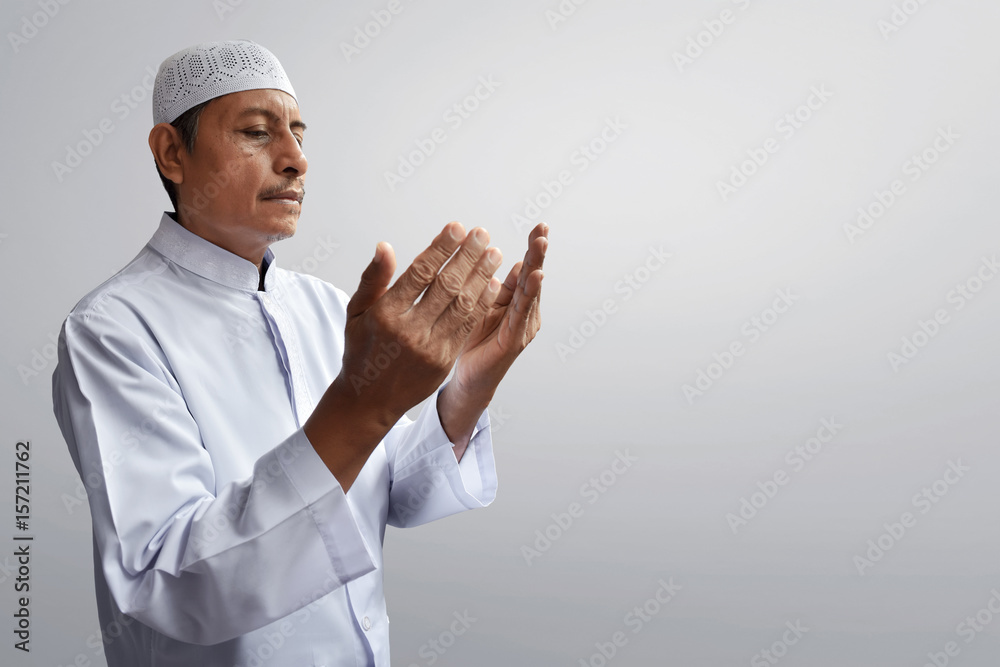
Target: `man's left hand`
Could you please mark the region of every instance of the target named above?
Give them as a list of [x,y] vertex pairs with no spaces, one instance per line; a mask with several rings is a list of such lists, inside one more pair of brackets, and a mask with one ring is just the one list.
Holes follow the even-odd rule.
[[455,445],[456,456],[460,459],[467,445],[479,416],[489,404],[499,383],[518,356],[534,338],[541,325],[540,298],[543,275],[542,268],[548,245],[548,226],[541,222],[529,234],[528,247],[523,260],[514,265],[507,277],[493,305],[478,327],[472,331],[457,361],[453,378],[439,394],[437,406],[444,430]]

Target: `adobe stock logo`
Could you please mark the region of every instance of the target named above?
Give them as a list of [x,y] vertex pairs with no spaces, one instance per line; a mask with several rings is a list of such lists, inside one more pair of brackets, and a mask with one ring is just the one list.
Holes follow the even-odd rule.
[[745,321],[740,328],[741,334],[749,339],[747,345],[740,339],[735,339],[721,352],[716,352],[706,367],[697,369],[696,376],[693,384],[685,384],[680,388],[689,405],[693,405],[696,399],[701,397],[735,365],[737,359],[746,353],[749,343],[755,343],[768,331],[791,309],[799,298],[789,289],[776,290],[776,296],[770,307],[766,307],[758,314]]
[[[564,363],[586,345],[607,323],[610,317],[620,311],[617,298],[606,298],[598,309],[586,311],[584,320],[578,324],[569,328],[569,336],[566,342],[556,342],[555,349],[560,359]],[[613,285],[614,294],[620,294],[622,302],[630,300],[652,277],[655,273],[665,266],[668,259],[672,257],[672,253],[665,252],[662,245],[658,248],[648,245],[648,255],[644,262],[631,271],[623,275],[621,279]]]
[[[520,233],[532,228],[539,217],[563,195],[569,187],[576,183],[576,178],[570,169],[562,169],[550,180],[542,179],[540,186],[534,195],[524,198],[525,205],[522,210],[511,215],[511,220],[516,230]],[[624,130],[629,128],[628,124],[622,121],[619,116],[605,118],[603,128],[589,140],[579,145],[570,156],[569,162],[580,175],[588,170],[621,136]]]
[[68,5],[71,0],[38,0],[37,5],[41,10],[33,13],[30,17],[26,15],[22,17],[19,33],[8,32],[7,37],[15,54],[19,52],[20,48],[36,36],[41,29],[48,25],[49,21],[55,17],[60,11],[62,6]]
[[[523,544],[519,550],[527,566],[532,566],[532,561],[539,558],[553,546],[586,512],[586,508],[579,502],[569,502],[565,512],[549,514],[553,521],[542,529],[536,529],[534,536],[535,540],[530,544]],[[588,505],[593,505],[621,479],[639,459],[626,449],[622,451],[615,451],[615,457],[607,468],[582,484],[579,490],[580,496],[587,500]]]
[[888,20],[880,18],[876,25],[885,40],[888,41],[891,35],[897,32],[908,23],[910,19],[918,13],[929,0],[905,0],[900,4],[893,4],[893,10]]
[[[666,581],[662,577],[656,582],[659,586],[651,596],[628,612],[623,617],[622,624],[631,630],[633,636],[638,634],[675,599],[677,593],[683,589],[681,585],[674,582],[673,577],[669,577]],[[630,638],[623,630],[619,629],[612,633],[607,641],[595,642],[594,646],[596,651],[585,658],[579,658],[579,667],[607,667],[623,647],[628,645]]]
[[[907,183],[901,178],[896,178],[888,184],[884,190],[876,188],[868,205],[857,208],[855,222],[844,223],[843,228],[847,240],[853,245],[859,237],[863,236],[879,222],[908,191]],[[961,137],[950,125],[946,127],[939,127],[935,138],[921,151],[910,156],[901,166],[902,175],[908,177],[909,183],[916,183],[954,146]]]
[[760,147],[746,149],[747,158],[732,166],[727,180],[716,180],[716,188],[724,204],[747,184],[768,162],[773,154],[778,153],[782,146],[782,140],[788,142],[813,119],[816,114],[834,97],[834,93],[826,88],[825,84],[810,87],[810,93],[803,103],[777,120],[774,125],[775,131],[781,134],[782,139],[768,137]]
[[[478,619],[470,615],[469,610],[465,610],[460,614],[457,610],[451,615],[454,619],[446,629],[441,631],[438,636],[427,641],[418,650],[418,655],[425,660],[424,664],[428,666],[433,665],[456,643],[457,639],[466,633]],[[409,667],[421,667],[416,663],[410,663]]]
[[[957,626],[955,632],[959,637],[963,638],[966,645],[971,644],[976,638],[979,633],[984,632],[989,625],[1000,615],[1000,590],[993,588],[990,592],[991,596],[984,605],[974,615],[970,614],[961,622]],[[961,653],[962,647],[955,641],[948,641],[940,652],[927,652],[928,660],[922,667],[947,667],[950,663],[952,658],[956,657]]]
[[380,376],[382,371],[389,367],[393,360],[399,357],[402,348],[395,341],[389,344],[383,343],[380,347],[378,352],[373,359],[365,359],[361,375],[353,374],[349,378],[356,395],[360,395],[363,387],[367,387]]
[[577,8],[585,4],[588,0],[562,0],[555,10],[546,10],[545,17],[549,25],[553,32],[557,30],[559,24],[565,22],[576,13]]
[[347,63],[351,62],[354,57],[360,56],[365,49],[371,44],[373,40],[382,34],[383,30],[388,28],[396,16],[403,12],[405,8],[399,0],[390,0],[384,9],[374,10],[370,12],[372,19],[361,26],[356,26],[354,30],[353,39],[351,43],[343,41],[339,45]]
[[758,652],[750,661],[751,667],[768,667],[777,663],[788,654],[790,647],[796,645],[810,629],[804,626],[800,620],[796,620],[794,623],[790,621],[786,622],[784,631],[781,638],[773,642],[771,646]]
[[22,382],[26,386],[36,377],[47,369],[51,363],[56,361],[59,347],[65,347],[65,341],[61,340],[58,332],[50,332],[47,337],[49,342],[31,350],[28,364],[20,363],[16,369]]
[[[673,59],[680,73],[684,73],[684,68],[693,65],[723,34],[726,30],[726,26],[734,24],[738,17],[731,9],[723,9],[717,19],[707,19],[702,22],[704,28],[695,35],[689,37],[683,52],[677,50],[673,54]],[[743,12],[751,6],[751,0],[732,0]]]
[[821,419],[820,426],[816,429],[815,436],[808,438],[803,444],[798,444],[787,452],[784,460],[792,469],[791,473],[780,467],[770,477],[756,483],[757,490],[746,496],[741,497],[737,510],[726,514],[725,518],[734,535],[738,533],[739,529],[748,525],[780,492],[782,488],[788,485],[795,475],[806,467],[807,463],[818,457],[844,427],[835,417]]
[[[448,131],[441,127],[434,127],[428,136],[414,140],[415,149],[399,153],[396,170],[386,170],[383,174],[389,191],[393,192],[419,169],[437,151],[438,147],[449,139]],[[459,129],[488,100],[492,97],[503,82],[498,81],[490,74],[479,77],[475,88],[459,101],[452,104],[442,115],[442,120],[453,132]]]
[[[110,115],[103,118],[92,128],[84,127],[81,131],[82,139],[64,146],[65,154],[62,162],[54,159],[51,163],[53,173],[59,183],[63,182],[65,178],[81,165],[88,156],[94,153],[98,146],[119,127]],[[150,65],[144,69],[145,76],[132,88],[116,97],[109,103],[109,112],[117,117],[119,122],[124,122],[153,91],[157,69]]]
[[[883,523],[884,532],[875,538],[867,540],[867,550],[853,557],[853,562],[860,576],[865,576],[867,571],[883,559],[888,552],[893,549],[918,522],[919,516],[911,512],[907,511],[901,513],[897,522],[891,523]],[[912,496],[911,503],[914,508],[919,510],[921,515],[927,514],[948,494],[952,487],[960,482],[971,468],[962,464],[961,459],[948,462],[948,466],[943,472],[941,477]]]
[[916,327],[910,335],[901,337],[901,344],[898,350],[890,350],[887,354],[887,360],[894,373],[898,373],[901,366],[908,364],[952,321],[952,316],[962,310],[1000,272],[1000,266],[995,253],[990,257],[982,256],[980,264],[973,273],[947,293],[946,298],[947,303],[955,305],[951,314],[945,307],[937,308],[926,320],[918,318]]
[[312,251],[305,258],[289,267],[294,272],[309,274],[315,274],[321,265],[333,257],[337,250],[340,248],[341,244],[333,241],[331,235],[327,235],[318,237]]

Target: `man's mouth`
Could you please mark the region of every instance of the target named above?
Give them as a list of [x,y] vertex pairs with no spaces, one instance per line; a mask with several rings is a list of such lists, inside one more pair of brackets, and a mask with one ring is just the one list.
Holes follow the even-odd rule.
[[265,200],[270,201],[274,201],[286,204],[301,204],[304,198],[304,191],[290,189],[271,195],[264,197]]

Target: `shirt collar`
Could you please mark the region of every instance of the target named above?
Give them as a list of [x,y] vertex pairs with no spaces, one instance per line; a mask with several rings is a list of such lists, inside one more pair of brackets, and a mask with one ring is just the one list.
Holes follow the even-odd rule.
[[[168,259],[185,269],[214,282],[231,288],[257,292],[260,279],[259,272],[255,264],[210,242],[186,229],[165,212],[161,219],[159,227],[150,240],[148,245]],[[262,263],[270,269],[274,268],[273,264],[274,256],[270,248],[267,248]],[[273,271],[268,270],[265,276],[265,287],[269,289],[273,281]]]

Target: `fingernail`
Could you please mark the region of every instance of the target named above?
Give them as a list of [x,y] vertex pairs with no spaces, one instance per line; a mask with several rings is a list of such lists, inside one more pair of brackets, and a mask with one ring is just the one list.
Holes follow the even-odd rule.
[[499,249],[494,247],[488,251],[488,260],[491,264],[496,265],[500,265],[502,258],[502,254]]
[[449,226],[449,235],[453,241],[460,241],[463,239],[460,225],[453,224]]
[[499,292],[501,285],[500,281],[494,276],[489,282],[486,290],[490,293],[495,293]]
[[486,231],[481,228],[477,228],[474,233],[474,239],[479,243],[484,244],[488,242],[488,235]]
[[376,246],[375,254],[373,260],[374,263],[380,263],[382,255],[383,252],[381,246],[381,241]]

